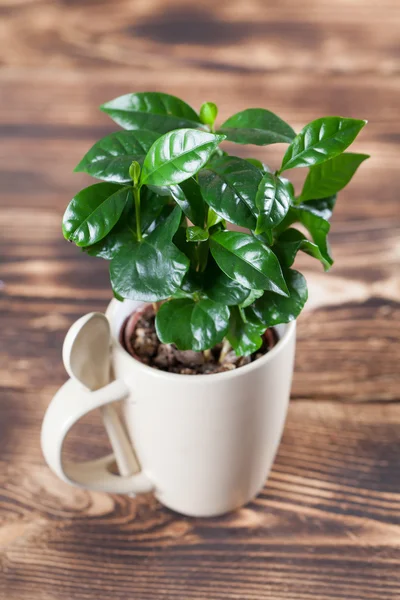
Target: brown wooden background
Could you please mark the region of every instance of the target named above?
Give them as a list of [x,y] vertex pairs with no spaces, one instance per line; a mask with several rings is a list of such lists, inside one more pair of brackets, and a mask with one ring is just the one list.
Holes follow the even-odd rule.
[[[0,346],[0,600],[242,600],[379,600],[400,598],[400,443],[399,312],[400,10],[399,0],[243,0],[190,2],[181,0],[1,0],[0,5],[0,188],[1,299]],[[261,106],[277,112],[297,129],[318,115],[335,114],[370,119],[354,149],[373,154],[338,202],[331,238],[336,264],[327,276],[307,257],[299,261],[310,281],[310,302],[300,320],[296,374],[287,426],[271,478],[259,499],[241,511],[220,519],[198,520],[176,516],[149,497],[134,499],[76,490],[57,481],[44,464],[39,447],[40,422],[51,396],[66,377],[61,362],[61,344],[68,326],[84,312],[104,309],[110,296],[106,262],[86,257],[62,239],[60,224],[63,210],[75,191],[90,180],[71,171],[90,144],[116,127],[96,109],[100,103],[128,91],[159,90],[180,95],[196,107],[208,100],[218,102],[222,118],[248,106]],[[81,424],[71,438],[70,455],[84,457],[102,454],[108,445],[96,415]],[[283,149],[277,147],[237,149],[275,164]]]

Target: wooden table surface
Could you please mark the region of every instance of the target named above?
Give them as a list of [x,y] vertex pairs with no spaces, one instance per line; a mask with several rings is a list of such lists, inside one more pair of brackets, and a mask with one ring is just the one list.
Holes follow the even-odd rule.
[[[0,124],[1,138],[0,277],[2,281],[0,328],[0,600],[340,600],[400,599],[400,511],[399,300],[400,214],[399,201],[400,83],[399,44],[400,6],[398,0],[232,0],[228,2],[168,0],[128,1],[6,0],[0,1]],[[94,141],[116,128],[96,107],[102,102],[129,91],[158,90],[180,95],[196,107],[208,100],[218,103],[222,118],[248,106],[262,106],[278,113],[298,129],[311,119],[331,113],[370,120],[354,149],[373,155],[338,201],[331,238],[336,264],[327,276],[306,256],[298,263],[309,279],[310,295],[307,311],[300,317],[296,371],[287,426],[269,482],[258,499],[238,512],[219,519],[190,519],[173,514],[148,496],[135,499],[82,491],[60,483],[44,464],[39,445],[41,418],[54,392],[66,378],[61,361],[62,340],[69,325],[84,312],[104,310],[110,295],[106,262],[87,257],[62,239],[60,228],[62,212],[75,191],[90,180],[71,171]],[[108,446],[97,414],[79,424],[68,443],[68,455],[83,458],[102,455]],[[282,150],[275,146],[264,148],[235,147],[244,155],[252,155],[274,163]]]

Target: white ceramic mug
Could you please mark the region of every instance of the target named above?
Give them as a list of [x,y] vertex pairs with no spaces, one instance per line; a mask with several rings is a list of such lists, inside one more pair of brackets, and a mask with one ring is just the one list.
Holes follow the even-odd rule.
[[[61,479],[75,485],[89,489],[117,493],[139,493],[152,491],[164,505],[178,512],[192,516],[216,516],[240,507],[253,499],[262,488],[271,468],[281,437],[286,416],[291,385],[295,347],[296,322],[278,326],[279,343],[263,357],[240,369],[212,375],[185,375],[163,372],[144,365],[126,352],[119,342],[119,332],[127,316],[142,306],[142,302],[112,300],[107,311],[112,333],[112,364],[116,380],[96,392],[85,391],[76,381],[69,380],[54,397],[45,415],[42,430],[42,449],[48,464]],[[122,401],[125,423],[141,468],[140,472],[124,477],[112,473],[109,467],[114,461],[113,455],[85,463],[69,463],[62,460],[63,443],[70,428],[86,413],[114,401]]]

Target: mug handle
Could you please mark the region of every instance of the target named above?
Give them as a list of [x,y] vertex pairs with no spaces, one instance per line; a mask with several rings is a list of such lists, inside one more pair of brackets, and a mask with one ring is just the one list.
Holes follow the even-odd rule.
[[129,395],[129,391],[123,380],[116,380],[96,391],[87,391],[77,382],[70,379],[60,388],[52,400],[47,410],[43,421],[41,433],[41,445],[46,462],[56,475],[66,482],[76,486],[92,490],[112,493],[135,494],[150,492],[154,489],[154,485],[143,471],[127,476],[121,476],[112,473],[109,468],[115,460],[114,454],[110,454],[100,459],[79,463],[63,461],[62,456],[63,444],[70,429],[77,421],[92,410],[104,407],[110,403],[124,399]]

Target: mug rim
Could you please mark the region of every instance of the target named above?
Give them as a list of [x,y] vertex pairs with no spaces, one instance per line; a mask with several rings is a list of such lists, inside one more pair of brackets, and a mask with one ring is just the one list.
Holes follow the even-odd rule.
[[[297,320],[293,320],[288,323],[284,323],[285,329],[282,335],[274,347],[262,357],[248,364],[233,370],[216,373],[207,374],[203,373],[194,375],[190,374],[171,373],[167,371],[160,370],[145,364],[133,357],[121,344],[118,336],[117,338],[111,330],[111,336],[112,348],[132,360],[137,368],[139,368],[149,375],[170,380],[175,379],[181,381],[189,379],[194,382],[210,382],[225,379],[229,377],[237,377],[243,374],[262,367],[273,359],[278,353],[282,352],[295,332]],[[108,305],[105,314],[110,323],[115,319],[114,315],[115,311],[122,303],[114,297]],[[151,304],[147,302],[142,302],[142,305]]]

